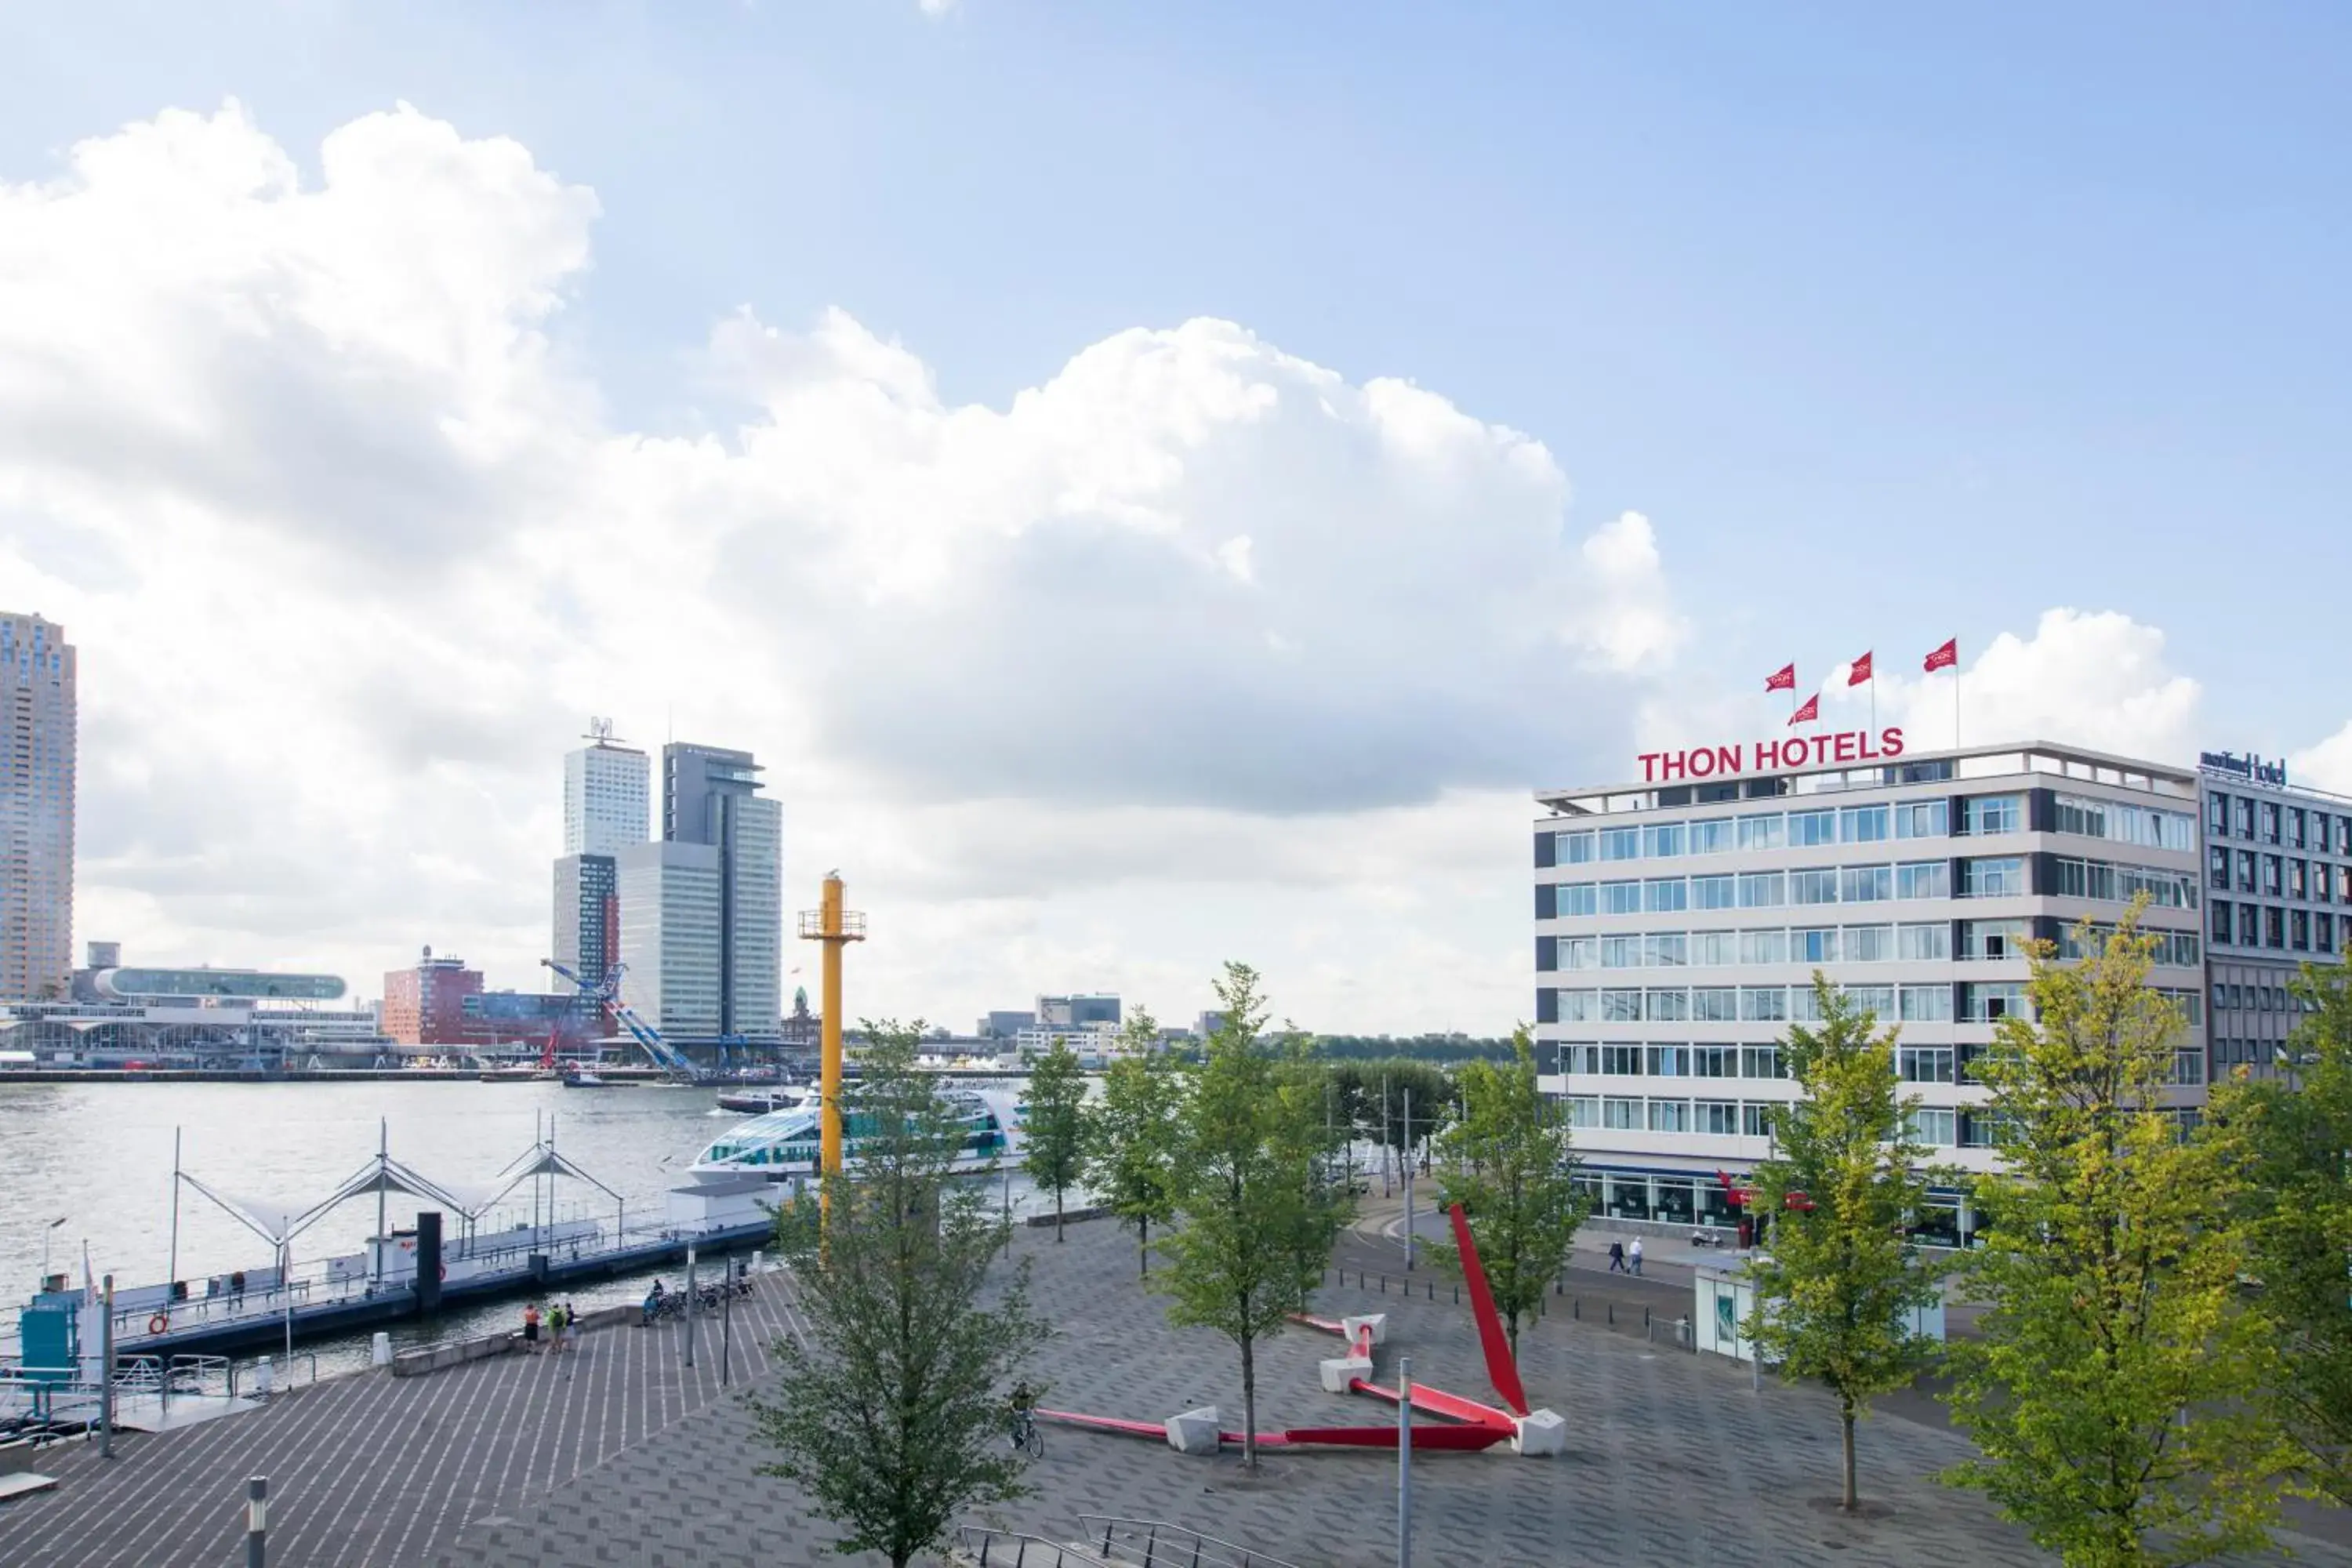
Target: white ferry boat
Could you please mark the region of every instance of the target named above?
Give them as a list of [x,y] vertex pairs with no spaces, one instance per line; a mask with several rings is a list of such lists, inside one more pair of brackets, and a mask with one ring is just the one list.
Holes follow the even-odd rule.
[[[700,1151],[689,1169],[697,1182],[717,1182],[755,1173],[775,1183],[813,1176],[818,1170],[822,1129],[818,1104],[814,1100],[757,1116],[732,1128]],[[940,1097],[963,1125],[964,1135],[952,1169],[960,1173],[980,1171],[1017,1154],[1010,1104],[1001,1108],[988,1097],[973,1091],[950,1089]],[[858,1152],[858,1117],[853,1113],[845,1130],[845,1159],[854,1165]]]

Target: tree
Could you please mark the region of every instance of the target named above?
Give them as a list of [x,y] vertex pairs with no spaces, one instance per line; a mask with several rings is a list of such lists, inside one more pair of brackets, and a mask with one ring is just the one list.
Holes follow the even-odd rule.
[[1151,1225],[1167,1223],[1174,1214],[1177,1149],[1185,1082],[1174,1059],[1156,1047],[1158,1026],[1149,1013],[1139,1010],[1123,1031],[1127,1050],[1105,1070],[1101,1095],[1089,1104],[1086,1119],[1086,1178],[1117,1215],[1138,1231],[1139,1274],[1148,1279]]
[[[1375,1144],[1411,1159],[1440,1131],[1450,1118],[1454,1091],[1453,1081],[1444,1069],[1430,1061],[1394,1057],[1384,1060],[1333,1062],[1330,1070],[1341,1088],[1342,1103],[1359,1108],[1354,1124],[1367,1130]],[[1405,1117],[1406,1091],[1411,1092],[1410,1140]]]
[[[1514,1036],[1515,1060],[1501,1065],[1477,1059],[1465,1064],[1456,1077],[1465,1113],[1440,1140],[1439,1204],[1460,1204],[1515,1358],[1521,1322],[1534,1318],[1545,1293],[1565,1267],[1587,1208],[1567,1127],[1557,1108],[1539,1092],[1532,1044],[1524,1026]],[[1430,1244],[1439,1260],[1459,1272],[1463,1262],[1451,1241]]]
[[877,1551],[898,1568],[940,1542],[961,1510],[1022,1497],[1021,1457],[1007,1447],[1003,1388],[1046,1333],[1030,1311],[1026,1264],[988,1289],[991,1263],[1003,1233],[980,1191],[950,1179],[964,1131],[913,1061],[920,1027],[868,1023],[862,1077],[845,1094],[845,1118],[857,1133],[856,1169],[824,1180],[825,1204],[793,1203],[778,1212],[777,1242],[797,1278],[809,1345],[787,1335],[773,1348],[781,1368],[777,1398],[752,1402],[759,1434],[780,1456],[760,1470],[805,1487],[816,1512],[844,1527],[838,1552]]
[[1087,1083],[1077,1058],[1066,1042],[1057,1040],[1035,1066],[1030,1080],[1023,1170],[1040,1186],[1049,1189],[1055,1197],[1055,1242],[1062,1242],[1064,1196],[1066,1189],[1077,1182],[1083,1172]]
[[1338,1228],[1338,1208],[1316,1190],[1316,1155],[1323,1134],[1319,1108],[1310,1119],[1286,1089],[1282,1063],[1260,1037],[1267,1014],[1255,973],[1244,964],[1228,963],[1215,988],[1225,1019],[1209,1040],[1181,1114],[1176,1205],[1182,1225],[1160,1244],[1169,1266],[1155,1281],[1169,1295],[1171,1321],[1213,1329],[1236,1343],[1242,1367],[1244,1464],[1256,1467],[1255,1346],[1283,1329],[1319,1280]]
[[2242,1183],[2217,1137],[2187,1135],[2166,1100],[2182,1015],[2147,984],[2153,942],[2137,931],[2144,897],[2105,941],[2085,922],[2074,934],[2084,960],[2062,966],[2048,943],[2035,944],[2029,991],[2035,1017],[2006,1016],[1973,1071],[1990,1089],[2007,1173],[1984,1181],[1993,1219],[1969,1270],[1989,1310],[1977,1338],[1953,1342],[1951,1411],[1981,1451],[1950,1479],[1985,1490],[2042,1546],[2082,1566],[2187,1563],[2263,1545],[2291,1455],[2247,1394],[2271,1384],[2273,1368],[2262,1317],[2242,1309],[2237,1282],[2247,1256],[2245,1226],[2231,1220]]
[[2302,1479],[2339,1504],[2352,1504],[2352,1312],[2347,1312],[2347,1238],[2352,1238],[2352,971],[2307,965],[2289,986],[2307,1009],[2290,1043],[2292,1076],[2251,1079],[2242,1068],[2234,1081],[2216,1086],[2208,1116],[2238,1168],[2241,1215],[2250,1228],[2251,1275],[2260,1283],[2257,1308],[2271,1325],[2281,1365],[2263,1395],[2267,1410],[2300,1452]]
[[1906,1224],[1927,1205],[1928,1150],[1909,1129],[1919,1099],[1898,1095],[1895,1030],[1874,1033],[1875,1014],[1861,1009],[1816,971],[1813,984],[1820,1023],[1814,1027],[1790,1025],[1780,1051],[1801,1095],[1774,1112],[1775,1153],[1750,1178],[1757,1207],[1777,1216],[1770,1252],[1750,1261],[1754,1307],[1747,1331],[1759,1354],[1780,1361],[1784,1377],[1819,1377],[1838,1398],[1843,1442],[1843,1509],[1858,1507],[1855,1448],[1857,1415],[1866,1414],[1872,1395],[1908,1385],[1932,1352],[1932,1342],[1913,1331],[1914,1310],[1937,1299],[1937,1273],[1907,1240]]

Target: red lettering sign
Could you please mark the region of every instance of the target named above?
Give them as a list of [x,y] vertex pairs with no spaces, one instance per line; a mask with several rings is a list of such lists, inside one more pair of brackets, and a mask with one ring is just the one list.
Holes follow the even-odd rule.
[[[1906,749],[1900,727],[1886,727],[1876,731],[1858,731],[1763,740],[1754,743],[1754,771],[1766,772],[1841,763],[1867,762],[1900,757]],[[1643,783],[1669,783],[1737,774],[1747,771],[1748,748],[1736,744],[1639,753]]]

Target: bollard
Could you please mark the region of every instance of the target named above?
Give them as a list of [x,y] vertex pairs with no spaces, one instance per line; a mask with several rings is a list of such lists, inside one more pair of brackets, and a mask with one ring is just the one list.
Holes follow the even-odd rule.
[[1580,1321],[1580,1298],[1570,1297],[1572,1321]]
[[271,1394],[273,1387],[273,1363],[271,1356],[265,1354],[258,1358],[254,1370],[254,1394],[258,1397],[267,1397]]
[[1613,1300],[1607,1304],[1607,1321],[1608,1326],[1613,1327]]
[[386,1367],[392,1364],[394,1358],[390,1336],[387,1331],[379,1331],[373,1334],[371,1365],[377,1367]]
[[1646,1332],[1651,1326],[1652,1313],[1651,1308],[1645,1305],[1643,1313],[1643,1325]]
[[248,1479],[247,1490],[247,1505],[246,1568],[266,1568],[266,1545],[268,1479],[257,1475]]

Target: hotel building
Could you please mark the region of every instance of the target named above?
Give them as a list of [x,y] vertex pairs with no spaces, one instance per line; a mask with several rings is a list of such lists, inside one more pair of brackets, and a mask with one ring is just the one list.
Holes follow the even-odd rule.
[[[2185,1110],[2201,1102],[2208,1073],[2201,773],[2042,742],[1906,756],[1897,730],[1781,742],[1643,757],[1643,783],[1542,792],[1534,833],[1538,1054],[1543,1089],[1564,1102],[1600,1215],[1681,1225],[1733,1223],[1720,1173],[1741,1173],[1769,1155],[1768,1112],[1795,1097],[1777,1047],[1790,1025],[1812,1019],[1816,970],[1899,1029],[1898,1064],[1906,1092],[1922,1098],[1913,1131],[1942,1163],[1982,1171],[1994,1163],[1986,1090],[1966,1082],[1968,1062],[1990,1046],[2000,1017],[2030,1009],[2024,942],[2042,938],[2070,950],[2078,921],[2112,924],[2138,892],[2151,897],[2142,928],[2160,937],[2153,984],[2180,1002],[2189,1026],[2179,1040],[2173,1080]],[[1974,1227],[1958,1194],[1944,1194],[1922,1231],[1957,1244]]]
[[2221,1075],[2242,1066],[2259,1076],[2291,1067],[2287,1043],[2301,1009],[2286,984],[2305,962],[2339,961],[2352,932],[2352,799],[2287,785],[2284,765],[2225,752],[2200,757],[2200,784],[2204,847],[2208,983],[2213,1072]]

